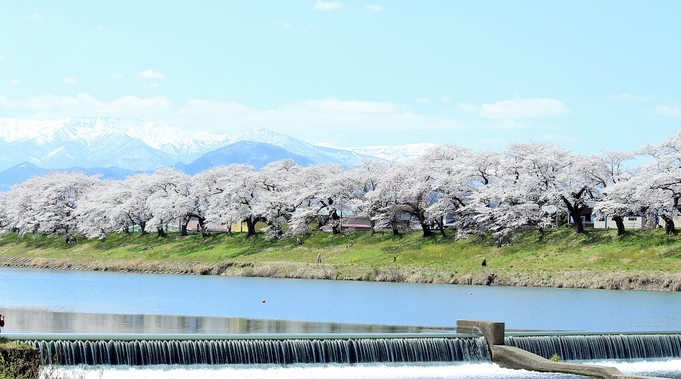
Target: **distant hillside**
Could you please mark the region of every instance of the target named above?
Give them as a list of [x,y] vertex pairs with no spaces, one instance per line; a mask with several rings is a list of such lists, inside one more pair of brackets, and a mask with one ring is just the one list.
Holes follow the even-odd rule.
[[22,182],[34,176],[39,176],[51,171],[48,169],[41,168],[33,164],[25,162],[0,172],[0,191],[8,191],[14,184]]
[[39,167],[31,163],[26,162],[0,172],[0,192],[9,190],[14,185],[22,182],[34,176],[40,176],[52,171],[82,172],[89,176],[98,175],[103,179],[113,179],[118,180],[123,179],[129,175],[137,172],[116,167],[93,167],[87,168],[77,167],[73,167],[62,169],[48,169]]
[[300,165],[305,166],[316,163],[309,158],[296,154],[294,154],[280,147],[265,143],[242,141],[228,145],[205,154],[199,158],[188,164],[178,163],[173,167],[190,175],[193,175],[214,166],[224,166],[236,163],[253,165],[257,170],[272,162],[285,159],[291,159]]

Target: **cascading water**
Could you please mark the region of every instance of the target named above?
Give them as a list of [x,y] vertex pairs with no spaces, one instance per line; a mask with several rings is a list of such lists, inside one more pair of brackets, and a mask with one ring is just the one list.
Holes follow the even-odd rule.
[[681,357],[681,335],[677,334],[608,334],[604,335],[563,335],[541,336],[506,336],[505,344],[523,349],[544,357],[549,358],[556,354],[563,360],[591,360],[614,359],[636,359]]
[[465,361],[490,361],[490,355],[484,338],[457,338],[401,338],[325,339],[273,339],[179,340],[136,340],[132,341],[116,340],[105,341],[89,340],[32,340],[24,342],[39,349],[43,364],[72,365],[154,365],[177,364],[183,365],[204,364],[285,364],[308,363],[357,363],[380,362],[442,362]]

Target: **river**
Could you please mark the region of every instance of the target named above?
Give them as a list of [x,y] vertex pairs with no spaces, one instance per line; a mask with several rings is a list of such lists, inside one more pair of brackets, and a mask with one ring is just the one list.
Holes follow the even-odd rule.
[[[664,292],[559,289],[333,281],[71,271],[1,268],[0,273],[0,312],[6,314],[7,322],[3,334],[40,333],[173,334],[324,333],[416,333],[429,332],[452,333],[458,319],[480,319],[505,322],[508,331],[621,332],[681,332],[681,293]],[[560,378],[569,376],[509,372],[487,363],[451,364],[252,366],[92,368],[80,373],[85,368],[65,367],[52,368],[85,377],[127,378],[148,377],[233,377],[414,378],[467,377]],[[647,362],[617,362],[619,370],[640,374],[663,376],[681,376],[681,359]]]
[[[312,332],[324,332],[330,324],[374,325],[445,329],[455,327],[457,319],[479,319],[505,322],[508,330],[591,332],[626,332],[681,331],[681,292],[663,292],[596,290],[392,283],[174,275],[1,268],[0,273],[0,311],[9,315],[13,312],[36,312],[47,321],[51,314],[62,321],[53,324],[24,322],[8,317],[5,332],[75,332],[70,329],[60,329],[61,325],[75,327],[68,320],[80,317],[86,332],[145,333],[142,323],[156,326],[149,333],[189,333],[250,332],[242,329],[216,329],[218,322],[211,318],[247,320],[278,320],[308,323]],[[173,318],[169,319],[167,332],[157,326],[165,320],[161,316],[174,316],[179,326],[173,326]],[[126,317],[85,317],[77,314],[121,315]],[[260,323],[253,332],[268,331]],[[309,323],[326,323],[324,327],[315,329],[318,325]]]

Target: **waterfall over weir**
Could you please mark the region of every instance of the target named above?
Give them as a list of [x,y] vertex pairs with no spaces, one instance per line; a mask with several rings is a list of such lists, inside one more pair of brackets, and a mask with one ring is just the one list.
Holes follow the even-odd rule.
[[330,338],[318,339],[227,339],[201,340],[73,340],[33,340],[24,342],[39,349],[43,364],[72,365],[154,365],[177,364],[183,365],[200,364],[269,364],[403,362],[490,361],[490,355],[484,338],[458,338],[369,338],[347,339]]
[[[360,337],[344,338],[330,336],[326,337],[261,338],[165,339],[101,340],[91,339],[36,339],[23,341],[41,350],[42,364],[71,365],[121,365],[136,366],[177,364],[182,365],[205,364],[213,365],[236,364],[356,363],[387,362],[434,362],[487,361],[491,359],[485,339],[481,337],[454,336],[450,337]],[[681,334],[601,334],[587,335],[506,336],[505,345],[515,346],[549,359],[556,353],[562,360],[584,360],[666,358],[681,357]]]
[[507,346],[514,346],[546,358],[551,358],[555,353],[563,360],[643,359],[648,358],[664,358],[681,357],[681,334],[607,334],[605,335],[562,335],[540,336],[506,336],[504,342]]

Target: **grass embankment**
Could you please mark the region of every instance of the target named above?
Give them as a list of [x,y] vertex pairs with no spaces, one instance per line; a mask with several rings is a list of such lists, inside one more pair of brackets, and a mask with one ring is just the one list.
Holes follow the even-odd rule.
[[[629,231],[619,238],[614,230],[589,229],[583,235],[564,228],[545,231],[541,236],[536,230],[517,233],[512,244],[497,248],[492,238],[476,236],[463,240],[438,235],[425,239],[417,231],[394,236],[390,233],[378,233],[373,236],[365,232],[336,235],[317,231],[303,238],[303,244],[298,246],[294,238],[268,242],[261,234],[250,239],[239,233],[233,235],[217,234],[204,238],[197,234],[182,237],[174,233],[163,239],[155,235],[123,234],[112,235],[105,241],[79,239],[77,243],[68,244],[61,238],[37,235],[20,236],[5,234],[0,241],[0,263],[5,266],[119,271],[328,279],[525,286],[681,291],[681,237],[665,235],[663,230],[644,229]],[[318,253],[322,254],[323,264],[316,263]],[[487,267],[480,266],[483,259],[487,260]]]
[[39,377],[40,364],[39,359],[39,352],[32,347],[0,338],[0,379],[31,379]]

